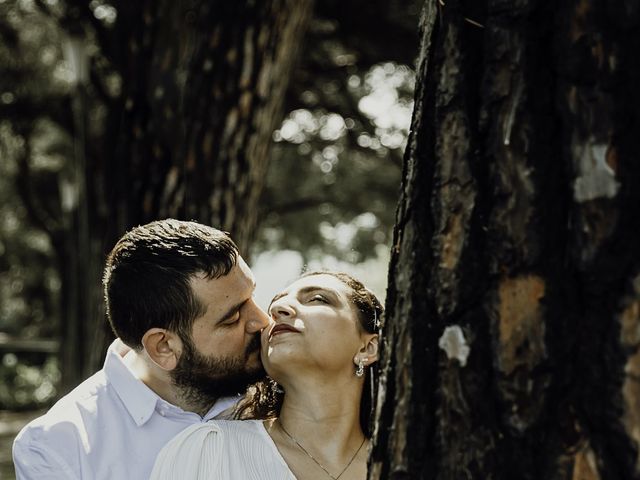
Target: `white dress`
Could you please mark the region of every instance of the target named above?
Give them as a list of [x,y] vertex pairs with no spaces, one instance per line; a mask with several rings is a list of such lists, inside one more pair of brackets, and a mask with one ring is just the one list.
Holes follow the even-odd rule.
[[296,480],[265,428],[261,420],[231,421],[216,420],[191,426],[174,437],[160,452],[155,463],[150,480]]

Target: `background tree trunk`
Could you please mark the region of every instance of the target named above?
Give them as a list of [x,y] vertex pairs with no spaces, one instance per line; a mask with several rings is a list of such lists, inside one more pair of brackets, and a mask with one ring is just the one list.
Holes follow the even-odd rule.
[[640,231],[637,227],[640,208],[640,128],[638,83],[640,79],[640,6],[639,2],[500,0],[427,0],[421,20],[422,36],[412,133],[405,156],[404,177],[398,212],[383,335],[381,394],[370,471],[370,479],[639,479],[640,406]]
[[99,40],[103,59],[121,84],[121,91],[112,96],[100,78],[110,77],[97,74],[91,87],[103,95],[106,131],[100,143],[87,145],[86,196],[68,213],[72,219],[83,219],[78,208],[88,208],[88,237],[61,248],[63,278],[80,278],[78,284],[65,283],[66,311],[63,336],[63,391],[98,368],[111,335],[104,326],[100,277],[105,254],[126,230],[155,219],[169,217],[198,220],[230,232],[242,251],[247,252],[256,224],[257,204],[265,176],[272,133],[281,119],[285,90],[311,10],[311,1],[275,0],[264,2],[237,2],[215,1],[178,2],[154,1],[114,2],[118,18],[110,30],[102,27],[84,2],[71,2],[67,22],[74,26],[73,18],[92,21],[92,30]]

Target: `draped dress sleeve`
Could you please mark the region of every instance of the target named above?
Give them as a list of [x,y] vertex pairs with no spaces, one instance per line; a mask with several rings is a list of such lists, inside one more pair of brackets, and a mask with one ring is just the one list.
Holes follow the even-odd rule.
[[179,434],[167,445],[160,451],[151,474],[150,480],[185,480],[226,479],[231,478],[224,450],[224,436],[219,426],[214,423],[204,423],[191,426]]
[[209,422],[190,426],[171,440],[159,453],[149,480],[297,480],[291,471],[264,427],[261,420],[236,421],[214,420]]

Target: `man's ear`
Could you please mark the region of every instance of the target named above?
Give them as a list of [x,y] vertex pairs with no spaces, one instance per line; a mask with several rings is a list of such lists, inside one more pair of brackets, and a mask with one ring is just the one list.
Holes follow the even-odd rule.
[[151,328],[143,335],[142,344],[149,357],[157,366],[166,371],[170,371],[176,368],[182,351],[182,342],[176,334],[165,329],[157,328]]

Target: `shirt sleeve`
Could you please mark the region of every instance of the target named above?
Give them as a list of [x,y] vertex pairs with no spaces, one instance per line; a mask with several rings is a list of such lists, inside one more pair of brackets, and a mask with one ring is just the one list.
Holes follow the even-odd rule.
[[44,445],[33,442],[26,431],[23,434],[17,437],[13,445],[13,460],[15,468],[16,480],[79,480],[79,477],[56,452]]

